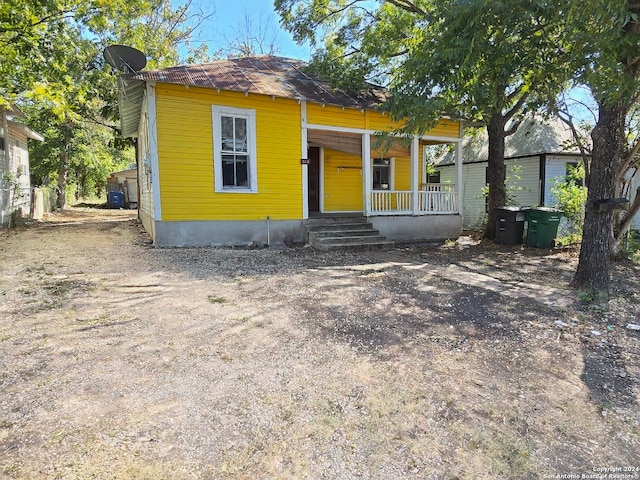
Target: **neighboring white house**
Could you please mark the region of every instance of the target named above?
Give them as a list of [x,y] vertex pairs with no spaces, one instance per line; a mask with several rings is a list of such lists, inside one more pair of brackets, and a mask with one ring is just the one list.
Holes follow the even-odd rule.
[[[564,152],[562,147],[572,141],[571,132],[559,121],[543,123],[539,120],[525,120],[515,133],[507,138],[505,148],[505,160],[507,171],[507,184],[513,203],[524,206],[553,206],[554,200],[551,189],[555,182],[565,177],[569,166],[577,165],[581,161],[579,152]],[[474,137],[466,137],[463,144],[463,227],[471,229],[480,229],[485,221],[486,211],[486,199],[482,192],[487,183],[488,138],[485,132]],[[439,181],[443,183],[456,181],[455,165],[445,156],[442,161],[435,167],[440,176]]]
[[29,138],[39,141],[45,140],[41,135],[33,131],[21,122],[26,117],[15,107],[8,109],[0,109],[0,227],[8,224],[14,211],[20,210],[23,215],[29,215],[31,202],[29,159],[27,144]]
[[136,208],[138,203],[138,171],[134,164],[134,168],[129,169],[117,172],[113,172],[107,180],[107,192],[114,191],[119,192],[123,192],[124,196],[124,203],[127,208]]

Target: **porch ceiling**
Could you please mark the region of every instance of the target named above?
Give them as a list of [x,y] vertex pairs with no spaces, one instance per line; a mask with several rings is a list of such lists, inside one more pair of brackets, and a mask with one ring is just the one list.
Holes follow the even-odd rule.
[[[339,132],[334,132],[322,130],[315,130],[309,129],[307,135],[308,145],[322,147],[362,157],[362,134]],[[378,138],[372,136],[371,141],[371,155],[374,157],[391,157],[410,156],[410,147],[400,140],[395,140],[390,142],[385,142],[381,144]]]
[[332,132],[317,130],[309,130],[307,134],[307,140],[310,145],[314,146],[323,147],[358,156],[362,156],[362,136],[358,134],[339,132]]

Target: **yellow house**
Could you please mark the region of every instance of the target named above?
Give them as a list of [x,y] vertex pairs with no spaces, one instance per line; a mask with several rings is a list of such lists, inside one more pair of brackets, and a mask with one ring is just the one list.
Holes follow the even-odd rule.
[[303,61],[270,56],[260,56],[141,72],[120,77],[120,108],[122,135],[137,138],[140,219],[157,246],[274,244],[283,242],[287,236],[294,241],[304,241],[305,223],[311,218],[340,214],[364,217],[383,235],[392,241],[437,240],[457,237],[461,230],[460,196],[455,183],[430,183],[424,166],[423,147],[430,144],[454,143],[460,168],[461,125],[456,121],[442,120],[431,132],[379,148],[376,134],[393,131],[397,126],[379,108],[385,93],[379,86],[354,94],[338,90],[306,73]]

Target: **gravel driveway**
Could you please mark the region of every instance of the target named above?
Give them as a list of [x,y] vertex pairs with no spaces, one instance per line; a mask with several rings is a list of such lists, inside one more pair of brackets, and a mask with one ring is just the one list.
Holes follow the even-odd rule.
[[551,478],[544,475],[591,474],[605,468],[628,468],[628,478],[640,478],[640,333],[626,328],[627,323],[638,323],[638,267],[628,262],[616,265],[615,291],[608,306],[591,305],[564,289],[575,266],[575,253],[489,245],[464,237],[457,244],[408,246],[381,253],[325,253],[307,249],[153,249],[132,212],[74,207],[45,221],[0,236],[0,478],[34,479],[418,479]]

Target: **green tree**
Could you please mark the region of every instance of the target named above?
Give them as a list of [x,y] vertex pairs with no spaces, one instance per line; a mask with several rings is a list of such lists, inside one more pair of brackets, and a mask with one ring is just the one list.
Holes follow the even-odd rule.
[[[28,122],[35,129],[45,133],[45,142],[38,146],[33,159],[33,169],[40,178],[56,178],[58,186],[58,205],[65,208],[68,178],[77,180],[90,178],[110,165],[107,157],[99,155],[87,156],[88,151],[96,152],[104,149],[104,145],[94,145],[88,150],[86,141],[100,137],[89,133],[101,128],[110,133],[113,142],[122,145],[127,143],[117,137],[117,97],[116,72],[102,61],[102,48],[113,43],[123,43],[142,49],[151,55],[150,67],[173,65],[178,61],[178,46],[189,42],[192,34],[211,13],[192,10],[192,0],[187,0],[174,8],[169,0],[46,0],[39,2],[16,0],[11,3],[0,3],[0,101],[6,103],[17,102],[28,115]],[[193,58],[206,54],[202,48],[188,53]],[[95,164],[96,159],[102,159],[102,165]]]
[[638,102],[640,74],[640,27],[638,20],[640,5],[623,0],[590,0],[578,3],[567,1],[564,30],[567,39],[571,39],[570,57],[576,80],[590,88],[598,107],[598,117],[591,134],[593,144],[586,183],[588,189],[584,225],[579,262],[572,284],[576,288],[590,292],[597,298],[608,298],[610,283],[610,258],[614,240],[614,225],[615,215],[613,211],[603,211],[597,207],[597,200],[615,198],[620,192],[617,186],[627,164],[627,159],[633,159],[637,153],[633,147],[629,150],[625,127],[629,113]]
[[324,45],[314,57],[315,69],[345,88],[362,87],[365,80],[388,84],[391,95],[387,106],[395,119],[408,118],[403,134],[420,134],[432,127],[440,116],[444,115],[484,124],[489,135],[488,194],[489,217],[484,235],[492,239],[495,233],[494,209],[506,203],[504,151],[506,137],[515,132],[523,116],[545,104],[561,89],[566,73],[559,62],[550,60],[563,57],[555,19],[561,14],[554,6],[543,2],[495,2],[483,0],[456,1],[392,0],[378,3],[334,0],[276,0],[275,4],[282,17],[283,25],[290,30],[298,41],[306,39]]

